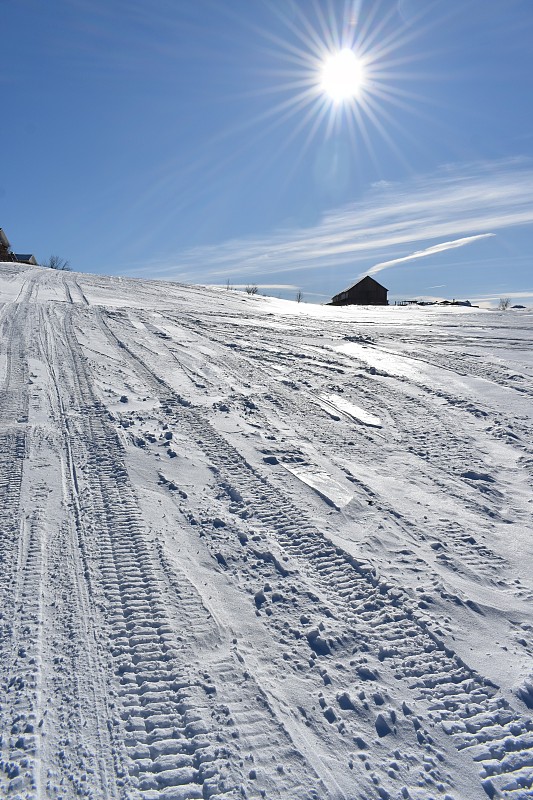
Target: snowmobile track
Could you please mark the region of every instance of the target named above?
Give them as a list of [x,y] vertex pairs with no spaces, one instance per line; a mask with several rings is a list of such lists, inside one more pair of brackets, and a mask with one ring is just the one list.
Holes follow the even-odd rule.
[[[17,800],[290,800],[449,800],[532,797],[533,753],[530,596],[531,416],[527,401],[533,389],[530,318],[516,314],[321,310],[281,307],[274,301],[204,288],[72,274],[4,265],[0,285],[0,411],[0,796]],[[364,413],[379,417],[381,427],[369,427]],[[335,398],[355,413],[336,414]]]
[[137,501],[123,464],[124,456],[114,428],[109,424],[107,412],[94,394],[81,352],[78,348],[69,305],[65,313],[65,348],[56,365],[62,393],[68,392],[74,412],[78,411],[72,427],[77,442],[73,457],[85,469],[77,471],[80,485],[81,524],[94,584],[100,584],[106,606],[105,614],[110,631],[114,667],[121,708],[120,723],[129,760],[129,772],[126,795],[151,800],[169,800],[233,796],[232,787],[225,784],[223,759],[217,752],[207,716],[198,701],[198,687],[180,656],[180,647],[169,619]]
[[[452,734],[459,749],[472,750],[474,760],[480,764],[482,784],[489,797],[511,797],[515,800],[528,800],[533,786],[533,741],[525,735],[533,731],[533,721],[512,708],[495,686],[467,666],[419,619],[404,593],[379,581],[369,566],[349,556],[331,542],[305,518],[305,511],[296,508],[271,486],[265,477],[256,472],[224,438],[214,431],[202,412],[192,407],[186,399],[176,395],[164,380],[151,369],[132,345],[127,345],[113,332],[119,347],[128,354],[134,367],[148,383],[167,390],[161,399],[167,421],[177,429],[181,426],[188,428],[213,465],[228,482],[236,486],[257,517],[291,557],[298,560],[303,571],[312,570],[323,587],[343,611],[358,634],[366,638],[368,646],[395,674],[441,722],[445,731]],[[419,663],[418,674],[413,674],[413,662]],[[423,654],[430,654],[425,662],[420,659]],[[480,748],[489,739],[492,745]]]
[[[20,522],[20,498],[24,464],[27,453],[28,383],[28,369],[25,347],[26,310],[21,305],[13,305],[3,319],[2,328],[6,362],[5,378],[0,393],[0,503],[2,510],[0,521],[0,614],[0,710],[2,716],[2,730],[7,731],[12,727],[4,717],[9,708],[7,697],[24,689],[25,680],[13,667],[13,644],[16,638],[16,608],[20,599],[17,581],[18,567],[23,556],[24,531]],[[13,738],[6,734],[2,739],[1,777],[0,787],[5,777],[8,782],[18,776],[19,768],[17,762],[23,748],[16,748],[17,737]]]

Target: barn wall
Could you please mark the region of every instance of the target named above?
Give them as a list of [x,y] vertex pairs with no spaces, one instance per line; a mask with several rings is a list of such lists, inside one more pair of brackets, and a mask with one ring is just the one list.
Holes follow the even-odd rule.
[[347,302],[351,304],[372,305],[387,305],[387,290],[383,288],[375,286],[355,286],[348,293],[348,298]]

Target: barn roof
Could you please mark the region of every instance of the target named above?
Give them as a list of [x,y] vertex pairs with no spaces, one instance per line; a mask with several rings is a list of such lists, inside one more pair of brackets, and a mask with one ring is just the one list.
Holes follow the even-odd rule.
[[371,282],[381,288],[389,290],[369,275],[366,275],[361,279],[348,287],[344,291],[348,289],[354,288],[359,285],[363,283]]
[[37,265],[37,262],[33,254],[24,254],[14,253],[17,262],[22,263]]
[[388,292],[389,290],[370,276],[366,275],[355,283],[350,285],[339,292],[336,293],[335,297],[339,296],[338,295],[348,291],[363,283],[371,282],[381,288]]

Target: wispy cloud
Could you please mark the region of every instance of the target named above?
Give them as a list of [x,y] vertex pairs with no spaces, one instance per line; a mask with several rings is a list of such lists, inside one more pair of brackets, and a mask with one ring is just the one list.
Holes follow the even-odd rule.
[[529,291],[510,291],[512,292],[503,291],[497,294],[487,295],[480,297],[475,298],[475,302],[490,301],[494,301],[498,300],[503,297],[511,299],[515,299],[524,298],[522,299],[533,298],[533,289]]
[[385,269],[401,263],[407,262],[426,257],[470,244],[479,240],[495,236],[495,233],[485,233],[440,243],[421,250],[416,251],[406,256],[401,257],[378,263],[360,275],[373,275]]
[[[403,184],[380,184],[371,188],[362,200],[330,212],[313,228],[279,230],[262,238],[235,239],[219,245],[196,247],[165,263],[152,264],[139,270],[139,274],[199,282],[216,282],[227,279],[244,281],[264,279],[278,274],[350,266],[353,271],[371,269],[376,257],[381,257],[380,265],[419,258],[454,247],[459,247],[510,227],[533,224],[533,162],[524,158],[503,161],[446,166],[433,174],[422,176]],[[437,246],[435,240],[446,240]]]

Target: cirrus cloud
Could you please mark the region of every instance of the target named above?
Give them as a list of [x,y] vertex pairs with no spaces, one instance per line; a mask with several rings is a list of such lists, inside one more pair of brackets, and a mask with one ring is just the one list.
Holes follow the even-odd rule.
[[371,275],[376,274],[384,269],[394,266],[401,263],[408,262],[440,253],[453,249],[467,245],[480,240],[495,236],[497,234],[491,233],[484,233],[449,241],[439,243],[422,250],[416,251],[406,256],[401,257],[382,262],[375,265],[360,275]]
[[361,200],[329,212],[313,227],[281,229],[262,237],[236,239],[216,245],[202,246],[187,250],[178,257],[144,267],[136,272],[185,281],[212,282],[228,279],[244,281],[266,279],[286,273],[350,266],[352,273],[358,265],[363,274],[417,258],[425,257],[489,237],[506,228],[533,224],[533,161],[518,158],[498,161],[444,166],[435,173],[419,176],[404,183],[382,183],[372,186]]

